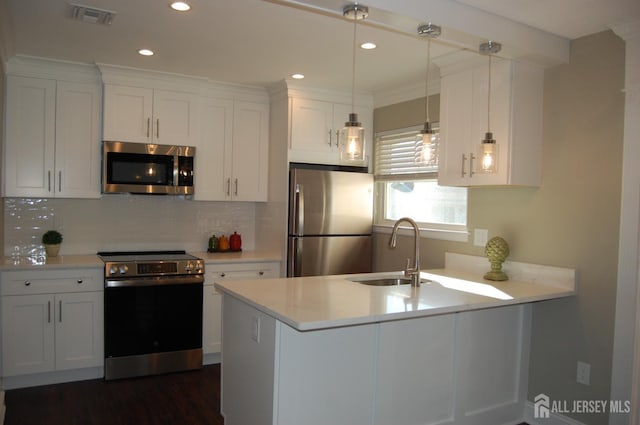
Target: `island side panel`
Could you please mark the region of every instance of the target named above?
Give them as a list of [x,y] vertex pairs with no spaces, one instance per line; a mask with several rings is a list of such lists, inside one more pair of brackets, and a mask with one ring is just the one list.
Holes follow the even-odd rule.
[[526,392],[528,369],[528,356],[530,332],[530,307],[524,304],[504,307],[458,313],[456,329],[456,367],[457,371],[455,423],[463,425],[489,425],[501,423],[513,423],[522,419]]
[[304,332],[300,332],[278,321],[279,332],[277,402],[277,425],[373,424],[374,381],[377,352],[377,325],[373,324]]
[[454,418],[454,351],[456,314],[380,323],[379,350],[375,420],[375,425],[404,425],[452,423]]
[[276,337],[276,320],[226,293],[223,293],[223,319],[222,388],[221,412],[225,419],[225,425],[273,425],[274,374]]

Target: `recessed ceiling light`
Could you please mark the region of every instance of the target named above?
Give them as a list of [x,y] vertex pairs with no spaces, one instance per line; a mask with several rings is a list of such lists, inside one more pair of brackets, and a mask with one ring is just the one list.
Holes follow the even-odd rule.
[[180,1],[175,1],[177,2],[172,2],[170,6],[174,10],[183,12],[184,11],[188,11],[192,8],[191,7],[188,3]]
[[371,42],[364,42],[366,43],[362,43],[360,47],[363,49],[368,50],[374,49],[377,47],[375,43]]
[[154,55],[154,52],[152,50],[148,49],[139,49],[138,52],[141,55],[146,56],[150,56]]
[[303,74],[299,73],[295,73],[291,75],[291,78],[296,79],[303,79],[306,77]]

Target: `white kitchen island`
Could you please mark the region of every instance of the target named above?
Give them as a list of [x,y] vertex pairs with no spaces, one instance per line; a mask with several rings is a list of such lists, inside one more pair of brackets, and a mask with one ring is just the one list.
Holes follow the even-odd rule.
[[215,283],[223,295],[222,409],[226,425],[266,424],[291,425],[325,425],[512,424],[522,421],[526,396],[531,313],[529,303],[575,295],[575,270],[514,263],[504,264],[511,280],[504,282],[485,281],[481,278],[489,265],[485,258],[447,253],[445,269],[422,272],[422,278],[432,280],[416,288],[406,285],[381,287],[364,285],[351,280],[390,275],[386,273],[356,275],[234,281]]

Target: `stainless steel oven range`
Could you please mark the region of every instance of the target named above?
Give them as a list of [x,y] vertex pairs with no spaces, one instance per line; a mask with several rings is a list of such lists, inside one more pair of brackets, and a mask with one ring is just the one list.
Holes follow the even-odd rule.
[[104,375],[106,380],[202,368],[202,341],[204,261],[181,251],[153,251],[149,252],[101,252],[97,254],[105,263],[104,329],[105,367]]

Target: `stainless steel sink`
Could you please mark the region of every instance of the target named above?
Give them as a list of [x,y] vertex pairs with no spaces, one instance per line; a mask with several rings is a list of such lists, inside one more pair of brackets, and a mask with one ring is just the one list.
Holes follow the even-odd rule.
[[[354,282],[366,285],[375,286],[396,286],[403,285],[411,283],[411,278],[405,277],[377,277],[375,278],[362,278],[348,279]],[[420,283],[429,282],[425,279],[421,279]]]

